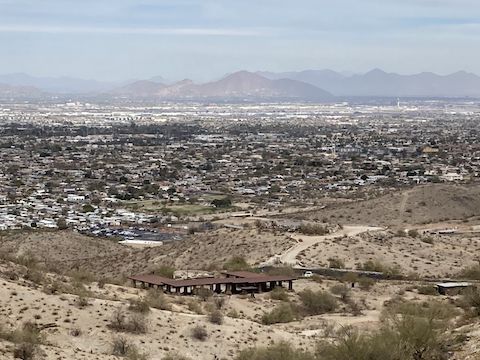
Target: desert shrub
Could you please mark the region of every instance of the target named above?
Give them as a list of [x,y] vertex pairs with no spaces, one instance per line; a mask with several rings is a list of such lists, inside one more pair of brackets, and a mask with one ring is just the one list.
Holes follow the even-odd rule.
[[384,264],[377,260],[369,260],[364,263],[364,264],[360,266],[360,269],[365,271],[380,272],[384,272],[385,268]]
[[422,286],[417,286],[416,288],[419,294],[425,295],[429,295],[434,296],[439,294],[437,290],[434,286],[430,285],[420,285]]
[[30,360],[36,358],[39,349],[37,344],[29,343],[21,343],[17,345],[16,345],[13,351],[13,355],[14,359]]
[[207,330],[203,327],[199,325],[198,325],[193,328],[192,329],[191,334],[193,338],[197,340],[204,341],[207,339],[208,335],[208,334]]
[[129,332],[138,334],[142,334],[147,332],[147,320],[144,315],[138,314],[133,314],[128,317],[126,325],[126,330]]
[[409,236],[415,238],[419,235],[418,231],[415,229],[410,229],[410,231],[409,229],[407,233],[408,235]]
[[150,312],[150,306],[148,302],[144,299],[143,298],[141,299],[130,299],[129,304],[129,310],[136,312],[145,314],[146,313]]
[[128,352],[131,345],[130,344],[128,340],[124,337],[115,337],[112,343],[112,355],[121,356],[126,356],[127,352]]
[[480,316],[480,289],[475,287],[474,288],[470,288],[465,291],[462,296],[460,300],[460,304],[466,311],[468,315],[476,317]]
[[44,339],[41,333],[40,329],[37,324],[33,323],[34,322],[27,321],[19,328],[14,331],[10,334],[9,340],[15,343],[24,343],[39,344],[43,343]]
[[383,321],[380,329],[370,333],[360,334],[356,331],[348,328],[342,330],[334,344],[321,343],[317,350],[318,358],[324,360],[405,360],[416,359],[429,360],[446,359],[448,354],[450,341],[445,334],[444,328],[438,327],[436,323],[427,318],[404,315],[399,317],[393,317]]
[[214,296],[213,299],[213,303],[216,309],[220,310],[221,309],[225,306],[226,300],[224,296]]
[[270,293],[270,298],[274,300],[287,301],[289,300],[288,294],[286,290],[282,287],[275,287]]
[[187,302],[187,306],[189,310],[197,314],[201,314],[200,315],[204,313],[203,310],[202,306],[196,301],[195,300],[191,300]]
[[210,322],[213,324],[219,325],[223,324],[224,318],[222,312],[218,310],[213,310],[215,311],[210,312],[209,317],[208,317]]
[[312,224],[304,223],[303,225],[302,223],[298,229],[299,232],[305,235],[309,235],[311,236],[315,235],[319,236],[320,235],[324,235],[329,233],[328,228],[329,227],[318,224]]
[[98,280],[97,285],[99,289],[103,289],[104,288],[107,281],[107,279],[103,278],[102,278]]
[[162,276],[168,278],[174,278],[175,269],[172,267],[164,265],[161,266],[157,268],[153,271],[155,275]]
[[34,359],[39,357],[40,350],[39,345],[43,343],[44,339],[40,331],[40,329],[35,323],[31,322],[26,322],[19,328],[12,332],[4,333],[2,330],[2,338],[3,338],[16,344],[16,345],[13,351],[14,358],[26,360]]
[[83,296],[78,296],[75,301],[75,305],[80,308],[83,308],[88,306],[89,304],[88,298],[87,298]]
[[291,345],[285,342],[284,342],[266,347],[255,348],[243,350],[236,356],[235,360],[315,360],[316,358],[313,354],[306,352],[302,350],[293,348]]
[[200,287],[196,289],[195,290],[195,295],[197,295],[197,296],[204,301],[213,296],[213,291],[210,289],[204,287]]
[[386,305],[383,315],[387,317],[391,317],[400,315],[403,318],[410,317],[427,319],[429,321],[438,323],[445,326],[449,320],[458,315],[458,310],[452,305],[448,303],[440,301],[429,301],[421,302],[407,301],[400,299]]
[[126,317],[125,313],[122,309],[118,308],[119,309],[116,309],[112,315],[110,322],[108,325],[111,329],[118,331],[122,331],[125,329],[126,325]]
[[95,276],[91,273],[87,271],[83,270],[76,270],[75,271],[71,271],[68,275],[76,282],[83,284],[88,283],[95,281]]
[[34,268],[29,268],[26,273],[24,277],[27,280],[32,282],[36,284],[43,284],[45,279],[44,280],[44,276],[42,272]]
[[82,333],[81,329],[76,327],[74,328],[72,328],[69,332],[71,336],[76,337],[80,336]]
[[127,332],[134,333],[138,334],[147,332],[147,320],[143,314],[135,313],[131,314],[128,316],[126,315],[124,310],[119,308],[113,313],[109,324],[108,325],[112,330],[120,332]]
[[371,279],[373,278],[364,277],[360,277],[358,281],[359,287],[363,290],[370,290],[371,287],[375,284],[375,280]]
[[477,264],[469,267],[467,267],[460,271],[459,276],[461,278],[473,280],[480,280],[480,264]]
[[292,277],[296,276],[296,274],[295,269],[291,266],[276,266],[271,268],[267,271],[269,275],[277,275],[292,276]]
[[399,266],[395,265],[392,266],[383,264],[383,263],[377,260],[369,260],[364,263],[364,264],[360,266],[360,269],[366,271],[379,272],[383,273],[387,275],[399,275],[401,274],[401,270]]
[[358,274],[356,274],[352,272],[348,272],[341,277],[341,281],[344,282],[352,284],[355,284],[357,281],[358,283],[359,278]]
[[15,259],[15,262],[26,267],[30,269],[34,269],[38,266],[38,262],[34,255],[30,252],[26,252]]
[[225,270],[232,271],[236,271],[249,270],[252,268],[251,267],[243,256],[234,256],[224,263],[223,268]]
[[329,258],[328,260],[329,264],[329,268],[341,269],[345,268],[345,264],[344,264],[343,260],[342,260],[338,258]]
[[122,337],[118,337],[113,339],[112,346],[112,355],[123,357],[129,360],[147,360],[147,355],[140,353],[135,345],[130,343],[126,338]]
[[349,299],[351,291],[349,287],[343,284],[337,284],[339,285],[335,285],[330,288],[330,292],[335,295],[339,296],[342,302],[347,302]]
[[164,293],[162,291],[155,289],[150,289],[147,294],[145,298],[145,300],[151,308],[154,308],[162,310],[171,310],[171,305],[168,300]]
[[236,311],[238,310],[233,309],[231,310],[227,313],[228,318],[229,317],[234,318],[238,318],[240,317],[238,312]]
[[406,235],[405,230],[400,229],[396,231],[396,236],[403,237]]
[[300,299],[302,303],[305,312],[309,315],[317,315],[321,314],[335,311],[337,307],[337,302],[334,296],[324,291],[319,291],[315,292],[311,290],[307,289],[299,293]]
[[422,237],[421,240],[422,242],[433,245],[434,241],[433,237],[429,236],[425,237]]
[[70,285],[65,285],[62,287],[62,291],[66,293],[68,293],[79,296],[80,297],[92,297],[92,293],[87,289],[83,283],[76,281],[75,281],[69,286]]
[[263,324],[268,325],[279,323],[286,323],[294,321],[298,318],[298,312],[296,308],[292,305],[288,303],[284,303],[279,305],[269,312],[264,313],[261,320]]

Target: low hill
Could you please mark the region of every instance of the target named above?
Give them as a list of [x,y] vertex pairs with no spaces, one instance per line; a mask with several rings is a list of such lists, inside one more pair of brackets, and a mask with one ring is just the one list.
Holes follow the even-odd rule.
[[344,224],[363,224],[385,226],[403,226],[427,224],[454,220],[461,221],[476,216],[480,216],[480,185],[465,186],[444,184],[435,184],[431,185],[418,186],[412,189],[392,193],[373,199],[362,201],[345,202],[329,205],[324,209],[295,215],[296,217],[312,220],[325,218],[332,222]]
[[168,265],[180,269],[205,269],[213,267],[221,268],[224,263],[233,256],[243,256],[252,264],[261,262],[276,254],[286,250],[294,243],[288,236],[276,235],[266,232],[259,234],[254,229],[238,230],[231,230],[222,228],[206,233],[199,233],[188,237],[184,240],[166,244],[162,246],[150,248],[132,248],[107,239],[91,237],[68,231],[32,231],[26,232],[22,231],[2,233],[0,237],[0,254],[16,257],[28,254],[32,255],[42,264],[60,273],[67,273],[72,270],[80,270],[90,272],[98,276],[112,279],[152,270],[162,265]]

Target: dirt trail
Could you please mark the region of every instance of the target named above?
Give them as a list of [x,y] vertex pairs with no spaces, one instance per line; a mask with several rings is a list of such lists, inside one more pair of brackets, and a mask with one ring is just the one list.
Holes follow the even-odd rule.
[[284,264],[297,265],[299,261],[295,260],[299,253],[318,243],[322,242],[326,240],[344,236],[354,236],[365,232],[382,230],[384,228],[367,226],[355,226],[345,226],[340,230],[330,234],[319,236],[308,236],[300,234],[291,235],[293,239],[297,240],[296,244],[281,255],[276,255],[261,264],[264,265],[272,265],[279,262]]
[[406,209],[407,202],[413,190],[411,189],[403,192],[402,197],[402,199],[400,203],[399,210],[400,215],[403,216],[404,213]]

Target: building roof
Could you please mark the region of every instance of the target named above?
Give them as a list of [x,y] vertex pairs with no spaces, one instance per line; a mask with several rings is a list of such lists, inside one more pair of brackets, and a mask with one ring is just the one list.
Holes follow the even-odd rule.
[[205,278],[183,279],[176,280],[151,274],[141,274],[128,277],[132,280],[138,281],[160,286],[167,285],[174,287],[202,286],[206,285],[225,284],[255,284],[273,281],[292,281],[297,279],[295,277],[280,275],[274,275],[274,276],[258,274],[254,277],[242,278],[235,277],[225,278]]
[[473,286],[473,284],[468,282],[446,282],[444,283],[440,283],[436,284],[437,287],[446,288],[451,288],[464,287],[468,287]]
[[248,271],[223,271],[222,274],[229,276],[241,278],[250,278],[262,276],[264,275],[260,273],[258,273]]

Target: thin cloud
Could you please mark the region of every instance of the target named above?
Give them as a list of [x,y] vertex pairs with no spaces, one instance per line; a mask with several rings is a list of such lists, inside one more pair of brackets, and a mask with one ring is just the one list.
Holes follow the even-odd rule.
[[21,33],[40,33],[63,34],[71,33],[86,34],[104,34],[159,35],[180,35],[203,36],[262,36],[268,34],[263,30],[252,29],[210,28],[145,28],[101,27],[80,27],[29,25],[0,25],[0,32]]

